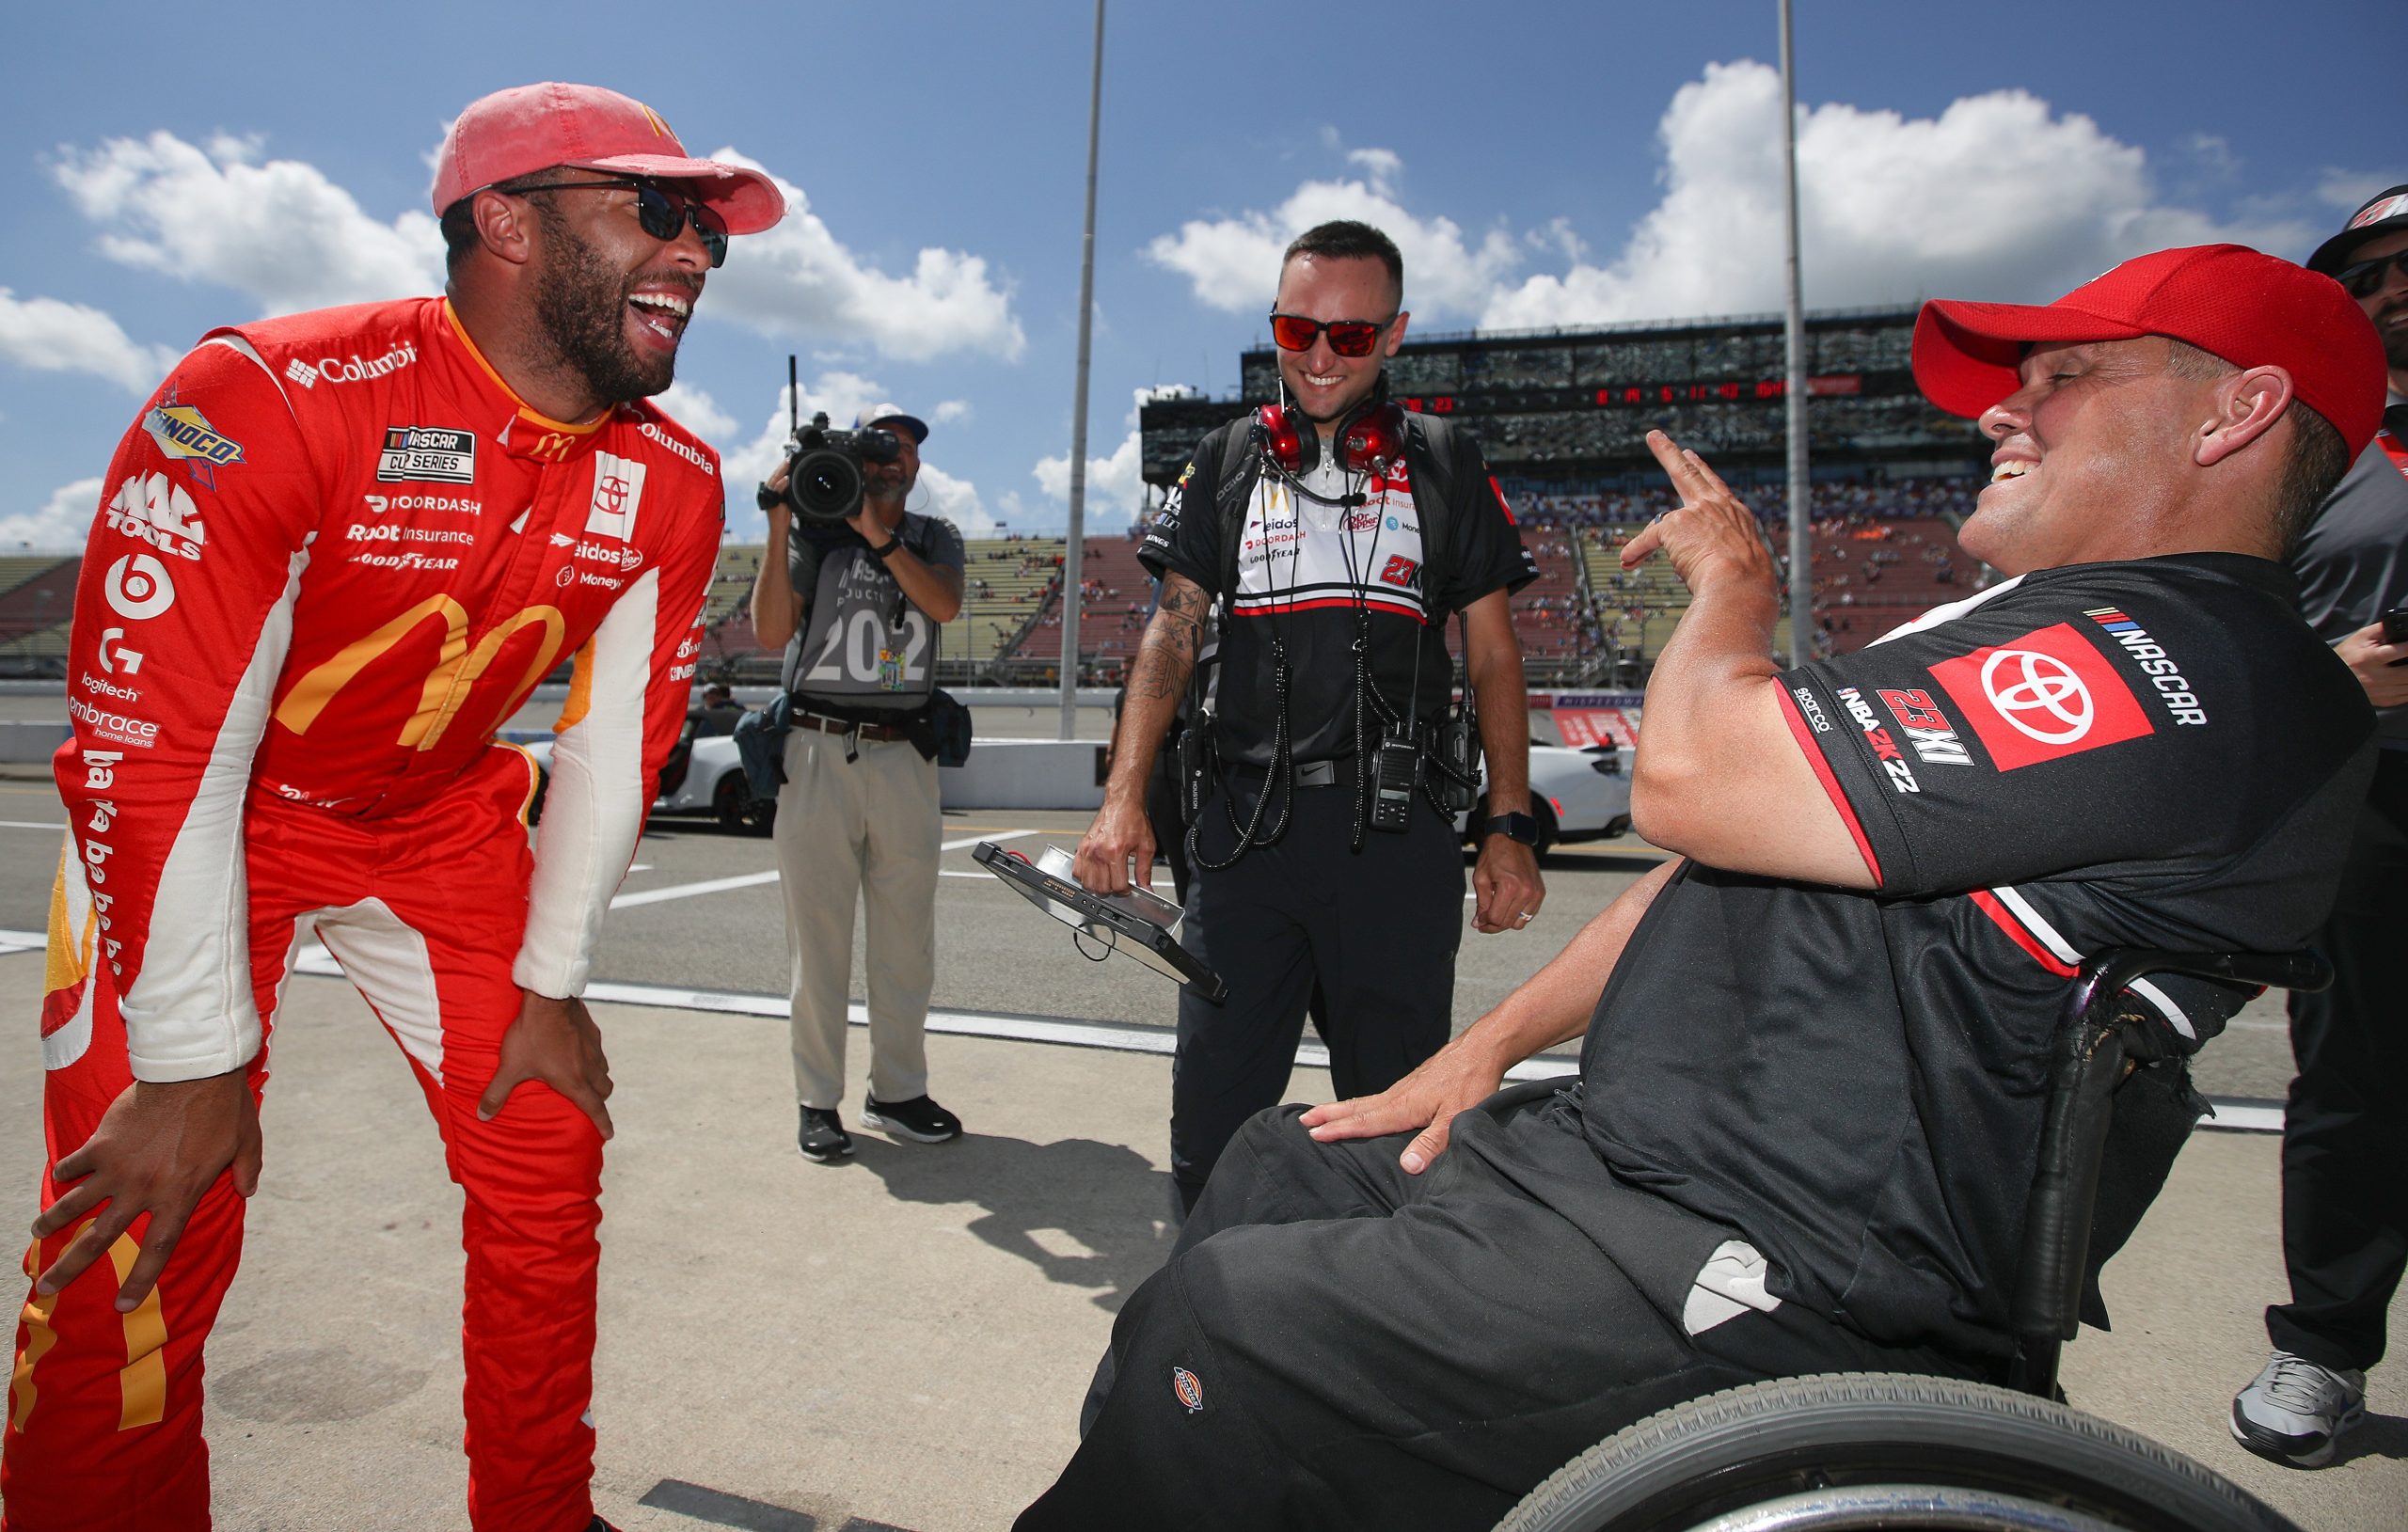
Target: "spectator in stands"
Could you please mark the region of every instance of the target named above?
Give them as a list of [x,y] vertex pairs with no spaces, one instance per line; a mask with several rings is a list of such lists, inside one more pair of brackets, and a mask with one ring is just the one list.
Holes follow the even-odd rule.
[[2291,1301],[2266,1311],[2273,1357],[2233,1404],[2231,1429],[2252,1451],[2305,1468],[2331,1461],[2336,1438],[2364,1416],[2364,1375],[2385,1352],[2387,1310],[2408,1262],[2408,949],[2400,940],[2408,928],[2408,645],[2388,640],[2382,615],[2408,605],[2408,185],[2396,185],[2369,201],[2308,260],[2310,268],[2339,278],[2379,331],[2388,369],[2386,424],[2317,513],[2292,560],[2307,620],[2345,661],[2378,711],[2378,766],[2358,813],[2337,906],[2314,944],[2336,964],[2336,984],[2321,994],[2292,993],[2289,1008],[2297,1070],[2285,1113],[2282,1224]]
[[[949,521],[907,511],[928,426],[898,407],[885,403],[861,413],[855,427],[888,430],[902,443],[895,462],[864,464],[865,498],[856,514],[837,524],[797,521],[781,499],[785,466],[762,489],[769,534],[751,608],[759,643],[784,652],[781,685],[793,701],[774,834],[790,945],[792,1049],[800,1112],[798,1146],[806,1159],[830,1163],[854,1152],[840,1116],[855,903],[867,906],[866,986],[873,1063],[861,1124],[918,1143],[940,1143],[960,1135],[960,1121],[928,1096],[924,1032],[934,974],[934,913],[942,827],[933,736],[927,728],[941,627],[961,609],[965,561],[961,538]],[[855,640],[864,625],[877,635],[875,646]]]
[[[1181,1211],[1192,1205],[1232,1132],[1284,1094],[1313,985],[1324,991],[1333,1075],[1341,1095],[1386,1089],[1447,1041],[1464,912],[1461,850],[1454,825],[1422,792],[1425,752],[1453,690],[1445,620],[1459,609],[1467,623],[1466,675],[1480,703],[1491,803],[1476,873],[1476,930],[1517,931],[1536,918],[1543,897],[1528,792],[1528,711],[1509,596],[1537,576],[1474,443],[1445,424],[1413,424],[1388,401],[1384,367],[1405,335],[1402,258],[1385,233],[1346,221],[1307,230],[1283,254],[1273,325],[1297,461],[1277,465],[1245,419],[1206,435],[1140,556],[1164,587],[1139,655],[1102,807],[1077,854],[1080,881],[1105,892],[1149,878],[1156,844],[1145,813],[1144,787],[1217,598],[1221,614],[1215,741],[1222,779],[1196,825],[1184,940],[1228,985],[1219,1003],[1181,989],[1171,1125],[1173,1176]],[[1359,422],[1385,433],[1404,466],[1340,462],[1339,431]],[[1404,759],[1397,817],[1373,821],[1375,758]]]
[[[1858,654],[1780,671],[1768,652],[1779,598],[1756,519],[1696,454],[1650,440],[1683,501],[1624,554],[1664,552],[1693,599],[1652,681],[1631,804],[1646,838],[1680,854],[1608,907],[1555,961],[1390,1093],[1250,1121],[1160,1271],[1122,1307],[1067,1471],[1019,1523],[1022,1532],[1102,1525],[1486,1527],[1545,1474],[1618,1427],[1679,1399],[1772,1375],[1865,1369],[1982,1376],[2014,1350],[2006,1308],[2041,1123],[2048,1045],[2067,964],[2108,945],[2290,948],[2323,918],[2368,770],[2372,719],[2348,671],[2298,619],[2283,549],[2377,423],[2383,360],[2359,314],[2329,281],[2236,245],[2143,256],[2050,307],[1931,304],[1922,313],[1915,372],[1937,403],[1980,419],[2000,467],[1963,541],[2017,579],[1966,613]],[[2102,723],[2077,739],[2019,726],[2026,699],[1977,658],[2004,648],[2048,663],[2029,674],[2079,687]],[[2205,981],[2159,981],[2163,1035],[2212,1033],[2243,997]],[[1582,1078],[1497,1091],[1507,1065],[1587,1031]],[[1935,758],[1891,731],[1937,714],[1963,745]],[[2178,700],[2130,644],[2144,630],[2189,687]]]

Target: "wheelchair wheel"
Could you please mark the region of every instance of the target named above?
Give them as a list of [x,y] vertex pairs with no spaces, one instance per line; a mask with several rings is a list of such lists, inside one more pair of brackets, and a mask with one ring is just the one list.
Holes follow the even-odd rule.
[[1966,1532],[2298,1532],[2291,1523],[2197,1462],[2132,1432],[2050,1401],[1991,1386],[1911,1374],[1845,1374],[1790,1379],[1731,1389],[1639,1421],[1584,1453],[1539,1485],[1497,1525],[1497,1532],[1845,1532],[1872,1527]]

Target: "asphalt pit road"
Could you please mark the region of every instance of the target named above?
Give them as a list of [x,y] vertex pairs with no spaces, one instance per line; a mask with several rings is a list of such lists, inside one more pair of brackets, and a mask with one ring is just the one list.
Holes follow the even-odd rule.
[[352,1420],[372,1414],[410,1397],[424,1385],[428,1372],[374,1362],[335,1346],[284,1350],[228,1372],[212,1372],[209,1386],[211,1408],[246,1420],[280,1424],[324,1424]]

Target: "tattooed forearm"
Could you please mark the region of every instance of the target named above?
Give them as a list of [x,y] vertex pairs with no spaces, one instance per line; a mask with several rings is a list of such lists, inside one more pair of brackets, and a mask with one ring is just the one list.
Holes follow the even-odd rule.
[[1159,700],[1175,697],[1185,688],[1201,650],[1205,623],[1212,604],[1210,596],[1192,582],[1173,574],[1167,577],[1154,618],[1149,622],[1132,669],[1129,686],[1132,696]]

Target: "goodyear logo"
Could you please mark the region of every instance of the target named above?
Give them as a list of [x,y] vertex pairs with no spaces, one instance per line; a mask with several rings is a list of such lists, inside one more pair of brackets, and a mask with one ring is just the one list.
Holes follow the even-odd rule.
[[166,403],[154,407],[144,421],[145,428],[165,453],[173,458],[200,460],[215,467],[244,461],[242,445],[217,432],[198,408],[187,404]]

